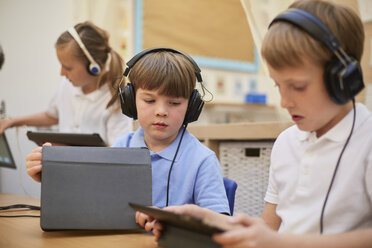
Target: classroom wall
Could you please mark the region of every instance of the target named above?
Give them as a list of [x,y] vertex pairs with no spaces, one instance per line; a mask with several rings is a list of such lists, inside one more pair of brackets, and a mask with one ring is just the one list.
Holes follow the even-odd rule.
[[[6,112],[10,117],[30,114],[44,110],[60,81],[59,71],[60,67],[55,53],[54,44],[57,38],[72,22],[72,0],[0,0],[0,39],[5,55],[5,61],[0,73],[0,100],[4,100],[6,104]],[[26,128],[12,129],[5,131],[17,164],[17,170],[0,168],[0,191],[31,195],[39,198],[40,190],[40,184],[36,183],[26,175],[25,164],[25,156],[36,146],[25,137]]]

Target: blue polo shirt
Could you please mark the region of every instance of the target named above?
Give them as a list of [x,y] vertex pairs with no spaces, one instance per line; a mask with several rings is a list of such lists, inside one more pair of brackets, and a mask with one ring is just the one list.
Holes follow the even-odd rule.
[[[221,213],[230,213],[229,206],[223,182],[221,168],[218,160],[214,152],[202,144],[186,130],[183,138],[175,161],[172,169],[169,187],[169,205],[195,204]],[[150,151],[152,164],[152,202],[154,206],[165,207],[166,203],[167,182],[170,167],[182,134],[182,129],[176,138],[170,146],[157,153]],[[144,130],[140,127],[137,131],[126,134],[116,139],[114,147],[147,147],[144,141]]]

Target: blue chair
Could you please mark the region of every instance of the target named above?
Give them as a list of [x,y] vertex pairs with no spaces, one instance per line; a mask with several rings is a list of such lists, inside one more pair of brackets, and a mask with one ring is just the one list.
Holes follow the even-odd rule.
[[235,193],[238,186],[236,182],[232,180],[225,177],[224,176],[223,180],[226,192],[227,197],[229,202],[230,211],[230,215],[232,216],[234,211]]

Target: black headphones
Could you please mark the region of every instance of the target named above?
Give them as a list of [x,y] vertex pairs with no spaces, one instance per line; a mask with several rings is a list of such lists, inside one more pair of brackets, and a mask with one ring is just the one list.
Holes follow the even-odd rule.
[[[154,48],[145,50],[141,52],[136,55],[127,63],[127,67],[124,72],[123,76],[119,84],[119,94],[121,105],[122,113],[125,115],[134,119],[137,119],[137,112],[135,100],[135,94],[133,86],[130,82],[121,91],[120,85],[125,77],[127,77],[130,71],[135,64],[139,60],[144,56],[150,53],[165,51],[180,54],[187,58],[193,65],[195,70],[196,77],[198,82],[202,83],[201,71],[199,67],[193,59],[189,56],[177,50],[170,48],[165,48],[162,47],[158,48]],[[194,89],[191,94],[188,105],[184,120],[183,125],[187,125],[189,123],[197,120],[201,112],[204,105],[204,101],[202,100],[200,95],[198,91]]]
[[288,22],[300,28],[325,45],[332,51],[335,56],[327,65],[325,71],[324,78],[327,90],[332,100],[337,104],[345,104],[361,91],[364,87],[363,78],[361,68],[359,63],[353,56],[349,55],[343,50],[339,41],[326,26],[314,15],[304,10],[296,8],[291,8],[279,15],[270,23],[269,27],[274,23],[283,21]]

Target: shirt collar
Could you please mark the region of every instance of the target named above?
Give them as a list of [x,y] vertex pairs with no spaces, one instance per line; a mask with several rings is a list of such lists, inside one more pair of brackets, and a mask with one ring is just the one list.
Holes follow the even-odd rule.
[[[176,152],[182,133],[183,129],[180,129],[180,131],[177,136],[175,140],[167,147],[159,152],[156,153],[150,150],[150,154],[153,155],[157,155],[161,157],[170,161],[172,161]],[[130,147],[147,147],[144,140],[144,130],[140,126],[137,131],[134,134],[130,142]],[[181,151],[181,147],[180,149],[177,156],[175,160],[177,163],[179,156],[180,158]],[[185,139],[187,137],[183,137],[182,143],[186,142]],[[183,136],[187,136],[187,131],[185,131],[185,135]]]
[[[167,147],[161,151],[157,153],[157,154],[165,159],[172,161],[174,157],[182,135],[184,129],[182,128],[181,128],[175,140]],[[181,144],[179,149],[178,154],[175,160],[175,162],[177,162],[181,156],[182,150],[182,144]],[[182,143],[185,143],[187,139],[185,136],[187,136],[187,130],[185,130],[185,133],[183,139],[182,138]]]
[[84,94],[81,87],[73,87],[74,89],[74,95],[77,97],[90,100],[90,101],[94,102],[97,100],[108,91],[108,86],[109,85],[105,84],[100,87],[92,92],[88,93],[89,94]]
[[143,147],[147,148],[147,145],[145,144],[144,137],[144,132],[142,128],[140,126],[135,132],[130,142],[130,147]]
[[[341,142],[347,139],[350,132],[353,120],[354,110],[353,108],[344,118],[320,138],[322,139],[328,139],[337,142]],[[368,110],[364,104],[356,103],[355,109],[356,113],[356,117],[354,129],[353,133],[361,123],[369,117],[371,113]],[[313,141],[317,140],[315,132],[310,132],[302,131],[298,129],[298,139],[301,141],[310,140],[308,141]]]

